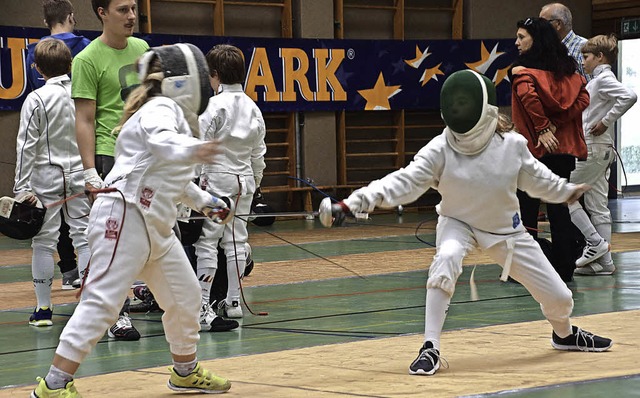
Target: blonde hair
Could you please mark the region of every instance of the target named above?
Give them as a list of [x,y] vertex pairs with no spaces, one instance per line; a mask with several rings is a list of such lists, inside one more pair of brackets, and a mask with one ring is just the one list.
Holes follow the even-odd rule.
[[164,77],[162,70],[162,66],[159,58],[155,56],[150,64],[148,73],[141,84],[132,91],[128,96],[124,105],[123,114],[119,124],[115,127],[114,132],[119,132],[128,119],[136,112],[151,98],[161,93],[161,82]]
[[612,63],[616,61],[618,53],[617,40],[616,35],[612,33],[608,35],[598,35],[591,38],[584,44],[581,50],[582,53],[591,53],[595,55],[602,53],[608,62],[608,63]]
[[514,130],[514,125],[512,122],[509,117],[502,113],[498,113],[498,122],[496,128],[496,132],[499,133],[504,133],[509,132]]

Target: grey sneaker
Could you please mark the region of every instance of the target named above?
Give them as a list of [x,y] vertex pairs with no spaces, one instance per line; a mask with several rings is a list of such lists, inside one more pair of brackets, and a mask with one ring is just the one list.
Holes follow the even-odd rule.
[[75,289],[79,287],[79,285],[74,285],[74,281],[79,280],[79,275],[77,267],[73,269],[62,274],[62,290],[71,290]]
[[603,264],[598,261],[595,261],[588,264],[584,267],[576,268],[573,275],[591,276],[604,275],[612,275],[615,271],[615,267],[613,261],[607,264]]

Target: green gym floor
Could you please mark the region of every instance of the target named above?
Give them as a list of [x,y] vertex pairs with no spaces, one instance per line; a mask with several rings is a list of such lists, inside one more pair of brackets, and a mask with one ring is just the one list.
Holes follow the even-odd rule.
[[[302,388],[264,392],[259,396],[324,397],[458,396],[461,392],[455,387],[431,391],[429,385],[437,386],[442,374],[453,374],[460,365],[450,360],[450,367],[431,377],[406,376],[406,369],[419,349],[424,326],[425,285],[431,249],[415,237],[434,243],[434,212],[372,215],[371,220],[337,229],[323,229],[317,220],[279,220],[268,228],[252,227],[250,231],[256,270],[247,278],[244,295],[254,313],[268,312],[268,316],[254,316],[245,309],[240,329],[223,333],[201,333],[198,355],[200,360],[238,359],[255,356],[255,368],[246,372],[266,372],[271,364],[258,362],[263,353],[290,355],[308,347],[336,347],[335,356],[359,342],[385,344],[386,350],[366,350],[366,356],[378,356],[377,367],[366,374],[370,379],[397,369],[385,369],[385,360],[396,355],[395,338],[411,336],[410,351],[402,353],[405,373],[396,377],[400,380],[421,380],[421,384],[397,393],[383,393],[354,388],[350,390]],[[21,395],[34,385],[36,376],[44,376],[48,369],[61,331],[75,307],[73,294],[67,292],[59,298],[60,280],[54,281],[54,297],[65,303],[54,306],[53,327],[39,328],[29,326],[27,322],[34,305],[30,265],[29,243],[0,237],[0,296],[2,300],[0,317],[0,397]],[[587,330],[604,335],[613,325],[608,314],[615,313],[615,323],[637,322],[640,298],[640,199],[629,198],[610,201],[614,223],[613,256],[618,271],[612,276],[578,277],[568,284],[574,295],[574,317],[589,320]],[[444,329],[454,342],[443,347],[443,357],[454,347],[457,334],[497,326],[507,330],[525,327],[513,339],[526,335],[526,324],[538,325],[543,318],[538,305],[520,284],[499,282],[500,266],[478,259],[474,277],[480,297],[478,301],[470,301],[469,278],[471,267],[466,267],[457,287]],[[566,366],[583,357],[597,358],[568,382],[560,373],[517,388],[501,383],[502,374],[492,372],[495,359],[480,353],[474,360],[480,362],[485,373],[495,379],[490,388],[479,388],[464,396],[553,397],[640,397],[640,365],[636,360],[614,362],[615,374],[603,373],[597,366],[600,358],[610,359],[614,354],[637,359],[640,349],[634,332],[631,339],[616,342],[610,354],[571,353]],[[170,362],[159,313],[132,314],[133,323],[143,336],[139,342],[116,342],[104,337],[76,374],[80,381],[95,376],[165,366]],[[555,354],[547,340],[525,349],[532,353]],[[509,333],[496,333],[491,342],[498,352]],[[151,393],[119,394],[115,376],[114,396],[155,396]],[[474,342],[464,342],[467,356],[473,356]],[[298,369],[307,373],[315,367],[315,358],[309,358],[308,369]],[[228,395],[250,396],[232,388]],[[416,229],[422,220],[430,220],[428,226]],[[288,383],[296,384],[296,373],[290,375]],[[16,304],[15,297],[27,297]],[[542,329],[550,335],[550,326]]]

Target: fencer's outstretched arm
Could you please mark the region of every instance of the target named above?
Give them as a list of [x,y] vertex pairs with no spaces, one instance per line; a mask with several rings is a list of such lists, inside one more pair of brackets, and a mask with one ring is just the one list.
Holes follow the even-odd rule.
[[535,159],[526,146],[522,145],[522,165],[518,178],[517,184],[519,189],[525,191],[532,197],[539,198],[550,203],[559,203],[572,202],[578,199],[590,186],[583,184],[578,185],[570,183],[565,179],[560,177],[555,174],[542,163]]
[[391,173],[379,180],[373,181],[367,186],[354,191],[344,202],[349,208],[352,213],[365,212],[370,212],[376,207],[390,208],[415,201],[431,187],[437,188],[438,180],[444,164],[444,156],[434,143],[434,139],[417,153],[411,163],[405,167]]

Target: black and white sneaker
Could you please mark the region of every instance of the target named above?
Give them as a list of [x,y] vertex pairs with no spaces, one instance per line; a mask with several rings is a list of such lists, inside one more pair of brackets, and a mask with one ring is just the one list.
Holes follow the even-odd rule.
[[125,341],[136,341],[140,339],[140,334],[131,323],[131,319],[129,317],[127,312],[121,314],[115,324],[110,327],[108,331],[108,336],[116,340]]
[[583,330],[576,326],[572,326],[573,333],[565,338],[560,338],[554,331],[552,334],[552,347],[559,350],[572,351],[599,352],[605,351],[612,347],[613,343],[611,339],[598,336],[584,330]]
[[440,367],[440,354],[438,350],[434,348],[432,341],[426,341],[420,350],[418,357],[413,361],[409,368],[409,373],[412,375],[433,375]]

